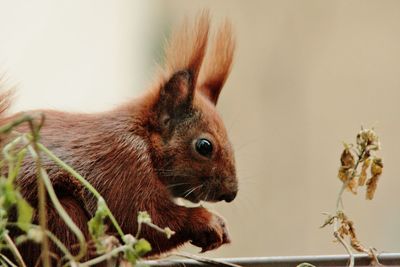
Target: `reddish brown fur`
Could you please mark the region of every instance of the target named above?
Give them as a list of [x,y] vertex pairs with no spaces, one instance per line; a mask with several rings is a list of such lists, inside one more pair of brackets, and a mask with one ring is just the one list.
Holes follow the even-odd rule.
[[206,61],[202,69],[202,75],[199,82],[201,90],[216,104],[221,90],[230,72],[234,55],[235,47],[235,42],[233,36],[231,23],[227,20],[226,20],[219,29],[216,34],[214,44],[210,53],[212,53],[206,59]]
[[[142,234],[153,246],[152,254],[158,254],[174,248],[188,241],[206,251],[217,247],[230,241],[223,219],[201,207],[189,208],[175,205],[173,197],[184,197],[195,202],[202,200],[211,201],[227,200],[231,201],[237,193],[237,184],[233,152],[221,119],[217,113],[215,107],[219,94],[230,70],[233,54],[234,44],[228,24],[222,27],[217,38],[206,67],[200,71],[206,51],[209,27],[209,17],[207,13],[203,13],[192,28],[186,24],[180,32],[174,34],[167,48],[167,60],[165,72],[154,87],[141,97],[112,111],[95,114],[74,114],[48,110],[44,110],[46,121],[41,131],[41,142],[85,177],[103,196],[125,232],[135,234],[137,229],[136,217],[138,211],[146,210],[152,216],[153,222],[161,227],[169,227],[177,233],[170,239],[145,226]],[[96,203],[92,196],[81,188],[68,174],[62,171],[49,160],[45,158],[44,163],[64,207],[71,216],[87,234],[86,223],[96,209]],[[29,158],[27,164],[23,166],[18,182],[25,197],[35,206],[37,201],[36,193],[35,172],[32,162]],[[60,220],[53,208],[49,207],[48,215],[49,229],[53,231],[69,246],[76,241],[70,232]],[[213,142],[214,150],[210,159],[197,154],[192,143],[199,138],[206,138]],[[27,250],[23,251],[30,267],[38,256],[38,251]],[[17,114],[0,120],[2,125],[19,116]],[[200,187],[185,196],[189,190],[196,186]],[[196,83],[200,72],[201,78],[201,84]]]

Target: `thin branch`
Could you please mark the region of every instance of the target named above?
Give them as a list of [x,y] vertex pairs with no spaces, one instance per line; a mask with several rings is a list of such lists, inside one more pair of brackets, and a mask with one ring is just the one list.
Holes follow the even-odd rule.
[[143,222],[143,223],[152,228],[156,230],[157,231],[158,231],[162,233],[166,233],[165,229],[162,228],[152,223],[147,222]]
[[[38,195],[39,201],[38,199],[39,211],[39,223],[42,229],[47,229],[47,225],[46,202],[46,193],[45,186],[43,180],[41,176],[41,172],[40,170],[42,165],[40,156],[36,152],[38,151],[37,146],[37,142],[39,137],[38,132],[39,127],[35,125],[31,116],[26,116],[25,120],[29,125],[32,137],[33,149],[30,149],[36,153],[31,153],[36,165],[36,172],[38,191]],[[41,245],[42,252],[41,256],[43,259],[43,263],[44,267],[50,267],[49,243],[47,237],[48,236],[44,236]],[[21,118],[21,123],[25,121]],[[27,141],[26,144],[30,144]]]
[[[67,248],[61,241],[58,237],[56,237],[53,233],[48,230],[47,229],[43,231],[40,226],[33,224],[32,224],[28,223],[30,224],[22,224],[27,227],[33,228],[46,234],[57,247],[64,253],[65,257],[71,261],[72,262],[74,262],[74,257]],[[21,224],[22,223],[9,222],[8,221],[7,226],[15,227],[19,227]]]
[[354,255],[351,249],[351,248],[340,235],[338,231],[338,220],[337,215],[334,219],[334,224],[333,222],[334,228],[334,236],[343,246],[349,255],[350,259],[350,263],[349,263],[348,267],[354,267]]
[[[9,259],[4,255],[0,253],[0,263],[4,263],[4,262],[8,264],[12,267],[19,267],[16,265]],[[0,264],[2,267],[3,265]]]
[[358,157],[358,158],[351,174],[348,179],[344,182],[338,194],[337,200],[336,203],[336,213],[333,224],[334,230],[334,236],[343,246],[349,255],[350,259],[349,267],[353,267],[354,265],[354,255],[352,252],[351,248],[340,235],[338,231],[338,219],[337,214],[341,211],[340,206],[343,208],[342,197],[343,194],[348,185],[351,180],[356,175],[357,169],[365,152],[365,150],[363,150]]
[[[43,145],[39,143],[37,144],[38,148],[42,151],[51,159],[56,163],[63,169],[65,170],[72,175],[88,189],[97,199],[98,200],[102,197],[98,191],[82,176],[71,167],[64,162],[60,159]],[[107,214],[116,230],[124,241],[125,235],[117,221],[107,205],[108,204],[105,204],[105,208],[107,212]]]
[[[80,249],[79,253],[74,258],[78,260],[86,254],[86,241],[84,236],[82,232],[79,228],[73,221],[63,207],[58,198],[55,192],[49,177],[47,173],[44,168],[40,165],[36,167],[38,168],[39,172],[39,177],[42,181],[53,204],[58,213],[68,227],[76,236],[79,241],[80,245]],[[28,146],[28,149],[34,159],[40,158],[38,153],[36,149],[39,149],[34,144]],[[28,139],[24,141],[29,141]],[[46,227],[42,229],[47,229]]]
[[0,128],[0,132],[1,134],[5,134],[9,133],[12,129],[21,124],[25,122],[29,122],[33,120],[33,119],[34,118],[29,115],[25,115],[1,127]]
[[8,234],[5,234],[4,237],[5,240],[8,246],[8,247],[11,251],[18,263],[21,267],[26,267],[26,265],[18,249],[15,244],[11,238]]
[[141,232],[142,228],[142,224],[140,221],[138,224],[137,234],[136,232],[135,238],[138,239],[139,239]]
[[[37,181],[38,188],[39,204],[38,202],[39,208],[39,223],[42,229],[47,229],[46,203],[46,191],[41,171],[40,172],[41,166],[41,160],[39,156],[35,158],[32,154],[32,156],[35,160],[36,164],[36,174],[38,178]],[[49,247],[49,243],[47,237],[48,236],[44,236],[42,241],[41,243],[43,262],[44,267],[50,267]]]
[[51,232],[47,230],[45,232],[48,237],[53,241],[64,254],[67,259],[72,263],[76,262],[75,261],[74,257],[62,242]]
[[82,267],[87,266],[91,266],[102,262],[116,256],[117,255],[122,252],[131,247],[131,245],[122,245],[124,246],[120,246],[112,250],[111,251],[100,256],[92,259],[83,263],[80,263],[78,266]]
[[196,255],[188,253],[182,252],[175,252],[171,253],[166,255],[168,255],[181,257],[195,260],[196,261],[204,263],[209,264],[220,266],[238,267],[242,267],[243,266],[232,263],[226,262],[221,260],[217,260],[209,258],[203,257]]

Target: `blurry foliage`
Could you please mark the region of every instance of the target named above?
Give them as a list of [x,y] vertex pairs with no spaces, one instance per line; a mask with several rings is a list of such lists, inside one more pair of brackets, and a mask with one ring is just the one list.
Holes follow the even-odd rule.
[[[136,237],[124,234],[104,200],[94,187],[93,187],[80,175],[69,166],[63,162],[39,142],[39,132],[45,117],[38,120],[28,116],[23,116],[6,125],[0,127],[0,138],[4,140],[10,137],[10,141],[1,148],[2,153],[0,167],[3,171],[0,177],[0,266],[26,266],[20,254],[16,245],[27,241],[31,241],[43,244],[49,239],[64,253],[64,257],[59,261],[62,266],[91,266],[107,260],[108,266],[117,266],[121,263],[125,266],[134,265],[151,249],[150,243],[143,239],[139,239],[140,231],[143,223],[155,229],[164,233],[168,239],[174,232],[168,228],[162,229],[152,223],[149,214],[144,211],[138,213],[138,221],[139,229]],[[45,190],[42,194],[47,193],[51,202],[72,232],[76,235],[79,241],[80,251],[77,255],[73,255],[58,238],[46,229],[46,224],[35,225],[32,221],[34,210],[22,196],[15,182],[24,159],[28,153],[35,160],[38,176],[37,183],[42,183]],[[88,223],[91,240],[86,240],[79,228],[75,225],[58,200],[46,171],[41,165],[41,155],[45,155],[73,176],[97,199],[97,210]],[[86,254],[89,241],[95,244],[97,256],[85,262],[80,261]],[[110,221],[120,236],[122,243],[115,237],[107,234],[106,218]],[[41,259],[43,266],[50,267],[49,251],[42,253]],[[21,230],[21,234],[13,239],[9,235],[9,228],[16,226]],[[16,131],[16,127],[24,123],[28,124],[30,131],[26,133],[20,133]],[[10,221],[9,215],[12,209],[16,209],[18,215],[16,222]],[[2,252],[5,248],[12,252],[14,259],[7,258]],[[46,204],[39,201],[39,211],[46,209],[40,205]]]

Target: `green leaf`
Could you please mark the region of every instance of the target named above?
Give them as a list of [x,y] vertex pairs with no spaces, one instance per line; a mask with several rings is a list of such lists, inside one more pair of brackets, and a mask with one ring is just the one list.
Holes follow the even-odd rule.
[[100,217],[96,211],[96,215],[93,218],[89,220],[88,225],[90,235],[96,240],[97,239],[103,235],[105,231],[104,224],[101,215]]
[[132,247],[130,247],[126,250],[125,251],[125,257],[129,262],[135,266],[136,266],[136,264],[137,260],[148,252],[151,251],[151,246],[149,242],[144,239],[139,239],[133,246],[133,250]]
[[4,197],[4,199],[2,201],[2,205],[7,211],[12,205],[16,204],[17,200],[16,193],[15,189],[12,183],[4,182],[6,181],[1,181],[0,186],[0,192]]
[[96,245],[96,249],[98,253],[101,253],[105,248],[103,244],[100,239],[105,236],[106,227],[104,221],[108,214],[107,211],[105,202],[103,198],[99,198],[98,202],[98,206],[94,217],[89,220],[88,225],[89,232],[92,238]]
[[126,250],[125,251],[125,259],[134,266],[136,265],[136,261],[138,260],[138,257],[136,253],[131,248]]
[[6,222],[8,221],[4,220],[1,222],[0,223],[0,243],[3,240],[5,235],[8,234],[8,230],[6,228]]
[[17,224],[20,229],[26,232],[29,228],[29,224],[31,223],[33,215],[33,209],[26,200],[21,197],[20,195],[17,201],[17,205],[18,215]]
[[147,240],[143,239],[140,239],[135,243],[134,248],[134,249],[137,255],[140,257],[144,256],[147,252],[151,251],[151,249],[152,249],[150,244]]
[[104,199],[100,198],[98,202],[98,206],[94,217],[88,222],[89,232],[94,239],[96,240],[101,237],[104,236],[105,232],[105,228],[104,221],[107,215],[107,212],[105,204]]

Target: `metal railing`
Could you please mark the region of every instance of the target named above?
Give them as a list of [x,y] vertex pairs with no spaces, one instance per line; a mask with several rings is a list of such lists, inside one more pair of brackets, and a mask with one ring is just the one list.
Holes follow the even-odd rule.
[[[320,266],[348,266],[349,255],[324,255],[320,256],[293,256],[271,257],[260,257],[238,258],[214,259],[239,265],[245,267],[272,267],[270,266],[279,267],[294,267],[301,263],[309,263],[319,267]],[[172,260],[164,259],[166,260],[150,261],[146,261],[145,263],[151,266],[158,267],[162,267],[169,266],[173,267],[184,266],[188,267],[195,266],[226,266],[221,264],[222,265],[207,263],[203,263],[192,260],[182,260],[170,259]],[[400,266],[400,253],[381,253],[378,257],[380,263],[385,266]],[[370,266],[371,260],[366,254],[357,254],[355,257],[355,266]]]

